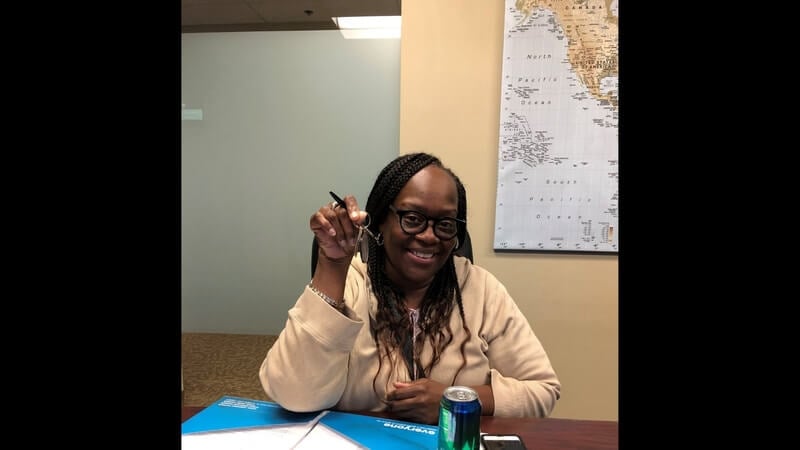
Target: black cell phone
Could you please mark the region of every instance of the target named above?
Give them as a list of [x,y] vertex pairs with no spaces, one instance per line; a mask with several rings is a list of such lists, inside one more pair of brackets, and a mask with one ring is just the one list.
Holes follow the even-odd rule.
[[513,434],[483,434],[481,437],[481,442],[484,450],[527,450],[527,449],[519,435]]

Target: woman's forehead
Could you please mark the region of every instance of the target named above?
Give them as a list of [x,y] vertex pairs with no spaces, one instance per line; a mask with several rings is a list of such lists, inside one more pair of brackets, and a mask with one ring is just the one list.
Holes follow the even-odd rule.
[[397,202],[423,203],[432,207],[453,209],[457,208],[458,198],[457,190],[455,181],[449,173],[440,167],[432,165],[424,168],[415,174],[398,193]]

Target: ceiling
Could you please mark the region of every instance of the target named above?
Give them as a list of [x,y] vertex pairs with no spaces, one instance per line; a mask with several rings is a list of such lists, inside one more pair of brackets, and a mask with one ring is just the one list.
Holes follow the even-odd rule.
[[317,30],[338,29],[330,17],[338,16],[401,15],[401,0],[181,0],[181,33],[202,32],[265,31],[300,30]]

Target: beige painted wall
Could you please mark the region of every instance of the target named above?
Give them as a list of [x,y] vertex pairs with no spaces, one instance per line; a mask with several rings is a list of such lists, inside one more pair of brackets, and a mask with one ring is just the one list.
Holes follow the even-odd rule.
[[503,47],[504,0],[403,0],[400,75],[400,154],[426,150],[436,154],[460,176],[468,192],[468,219],[476,263],[493,272],[508,288],[545,347],[562,383],[561,397],[552,415],[557,418],[618,420],[618,257],[613,255],[507,254],[493,252],[493,236],[497,171],[501,64]]

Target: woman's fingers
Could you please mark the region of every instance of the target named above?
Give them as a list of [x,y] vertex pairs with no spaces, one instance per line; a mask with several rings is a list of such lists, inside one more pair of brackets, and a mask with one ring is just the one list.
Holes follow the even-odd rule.
[[355,197],[349,195],[344,198],[346,207],[342,207],[335,202],[330,203],[323,206],[311,216],[310,227],[317,239],[318,244],[327,258],[338,259],[353,255],[359,231],[359,224],[364,223],[367,213],[360,211]]

